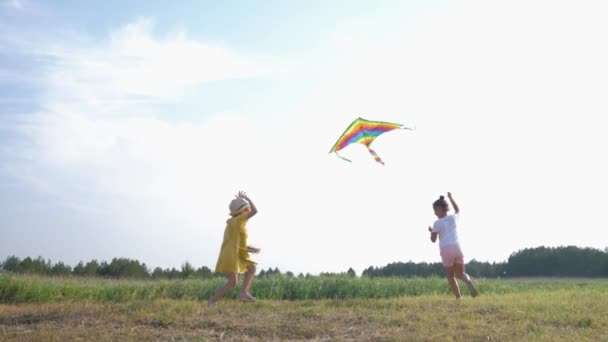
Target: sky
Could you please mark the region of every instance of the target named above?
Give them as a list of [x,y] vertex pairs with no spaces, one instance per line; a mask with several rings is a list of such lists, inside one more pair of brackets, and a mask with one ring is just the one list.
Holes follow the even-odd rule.
[[[450,190],[461,208],[460,236],[466,260],[505,261],[512,252],[528,247],[572,245],[604,249],[608,244],[608,228],[602,217],[608,185],[604,118],[608,111],[608,47],[606,43],[608,4],[602,1],[316,1],[180,1],[107,1],[100,3],[73,1],[0,0],[0,256],[40,256],[73,265],[82,260],[128,257],[143,261],[150,267],[178,267],[184,262],[215,267],[231,199],[238,190],[246,190],[260,211],[248,224],[249,242],[263,250],[256,258],[260,266],[307,273],[357,271],[398,261],[439,262],[438,247],[430,243],[427,228],[434,220],[431,203]],[[327,153],[348,124],[357,117],[399,123],[416,128],[385,133],[372,144],[387,165],[376,164],[363,145],[349,146],[340,153],[354,162],[349,163]]]

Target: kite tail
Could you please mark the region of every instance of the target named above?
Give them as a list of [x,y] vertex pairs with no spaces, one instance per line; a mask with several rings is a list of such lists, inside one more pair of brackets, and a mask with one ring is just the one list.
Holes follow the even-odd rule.
[[348,162],[352,162],[352,161],[346,158],[341,156],[336,152],[334,153],[340,158]]
[[370,147],[366,145],[368,149],[368,150],[373,157],[376,161],[377,162],[383,165],[385,165],[384,163],[375,151],[370,148]]

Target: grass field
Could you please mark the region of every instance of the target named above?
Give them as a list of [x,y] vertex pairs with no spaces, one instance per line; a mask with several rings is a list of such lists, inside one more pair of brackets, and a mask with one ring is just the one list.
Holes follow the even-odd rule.
[[86,279],[58,279],[0,275],[0,340],[15,341],[44,340],[119,341],[290,340],[367,340],[464,341],[536,341],[608,341],[608,280],[557,279],[478,280],[482,295],[475,299],[467,297],[459,304],[447,293],[447,285],[443,279],[392,279],[328,278],[292,279],[280,277],[260,279],[254,283],[254,293],[260,300],[256,303],[244,303],[233,300],[224,300],[215,308],[207,308],[203,300],[224,280],[154,281],[121,281]]

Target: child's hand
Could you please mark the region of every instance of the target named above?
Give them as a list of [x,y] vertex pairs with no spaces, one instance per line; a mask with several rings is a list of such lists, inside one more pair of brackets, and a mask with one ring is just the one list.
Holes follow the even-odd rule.
[[452,199],[452,195],[451,192],[447,192],[447,195],[449,199]]
[[434,233],[432,228],[429,225],[428,229],[430,233],[430,236],[431,242],[435,243],[437,238],[437,233]]
[[237,198],[241,198],[248,202],[248,203],[250,206],[250,210],[248,214],[249,219],[250,218],[256,215],[258,211],[252,200],[247,195],[244,191],[239,191],[237,195],[236,196]]
[[242,191],[239,191],[237,195],[235,196],[238,198],[242,198],[246,200],[250,200],[249,199],[246,193],[247,192]]
[[249,252],[255,254],[259,253],[261,250],[261,249],[251,246],[247,246],[248,253]]

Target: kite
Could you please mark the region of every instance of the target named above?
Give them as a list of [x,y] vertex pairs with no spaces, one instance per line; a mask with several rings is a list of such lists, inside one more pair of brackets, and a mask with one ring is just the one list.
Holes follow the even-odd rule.
[[366,146],[369,152],[378,163],[384,165],[384,163],[378,155],[370,146],[377,137],[382,134],[397,129],[404,129],[413,130],[400,124],[376,121],[371,121],[361,118],[356,118],[348,127],[332,148],[329,153],[335,153],[340,158],[349,162],[351,161],[339,155],[338,151],[353,143],[360,143]]

